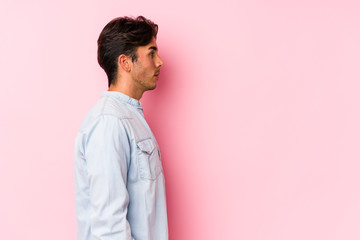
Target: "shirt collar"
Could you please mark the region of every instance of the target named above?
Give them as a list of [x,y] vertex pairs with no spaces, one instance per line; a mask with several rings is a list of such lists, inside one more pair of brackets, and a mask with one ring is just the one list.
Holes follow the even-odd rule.
[[141,102],[135,99],[130,97],[127,95],[120,92],[114,91],[103,91],[101,95],[102,96],[108,96],[113,97],[122,102],[128,103],[129,104],[133,106],[138,109],[141,109],[142,111],[142,106]]

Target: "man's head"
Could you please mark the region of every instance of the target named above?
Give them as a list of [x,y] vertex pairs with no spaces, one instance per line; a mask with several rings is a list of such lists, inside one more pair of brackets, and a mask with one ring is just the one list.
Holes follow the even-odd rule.
[[[98,61],[100,65],[106,73],[108,78],[108,86],[116,84],[117,76],[121,61],[120,56],[125,56],[127,59],[137,71],[137,76],[141,75],[143,65],[141,62],[137,63],[139,56],[138,55],[139,50],[145,54],[144,46],[149,46],[149,48],[156,46],[155,40],[157,35],[158,26],[149,20],[142,16],[136,18],[122,17],[114,19],[107,24],[102,31],[98,39]],[[159,67],[155,67],[155,72],[157,72]],[[135,72],[132,76],[136,77]],[[155,48],[156,56],[158,56],[156,50]],[[139,81],[143,81],[141,78]]]

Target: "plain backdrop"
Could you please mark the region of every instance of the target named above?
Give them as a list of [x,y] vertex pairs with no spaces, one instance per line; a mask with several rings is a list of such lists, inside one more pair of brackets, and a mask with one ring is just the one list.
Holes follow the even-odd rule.
[[107,87],[106,75],[97,63],[96,56],[98,35],[104,26],[114,17],[143,15],[159,25],[158,43],[160,55],[165,62],[156,91],[146,92],[142,100],[146,117],[162,149],[168,204],[169,232],[171,240],[220,240],[224,239],[247,240],[360,240],[360,147],[360,93],[360,13],[359,1],[262,0],[182,1],[153,0],[123,1],[107,0],[17,1],[1,0],[0,13],[0,238],[10,240],[36,239],[67,240],[76,239],[74,196],[73,151],[74,139],[84,116]]

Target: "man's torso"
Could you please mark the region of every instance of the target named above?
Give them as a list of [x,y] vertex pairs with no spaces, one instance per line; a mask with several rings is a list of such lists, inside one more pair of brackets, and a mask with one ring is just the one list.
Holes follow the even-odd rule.
[[[121,136],[119,144],[128,144],[129,150],[129,159],[127,171],[127,179],[126,186],[128,193],[129,200],[127,216],[126,217],[130,225],[132,236],[137,240],[148,240],[152,239],[161,240],[168,240],[165,189],[165,181],[162,168],[160,150],[155,138],[145,120],[143,116],[141,105],[138,101],[118,92],[103,92],[102,97],[87,115],[76,138],[75,151],[76,199],[78,232],[88,232],[82,236],[90,236],[91,226],[90,222],[91,212],[91,207],[87,174],[86,145],[87,139],[97,125],[101,118],[105,116],[117,119],[125,130],[126,136]],[[90,240],[91,238],[82,237],[82,239]],[[100,145],[102,139],[98,139]]]

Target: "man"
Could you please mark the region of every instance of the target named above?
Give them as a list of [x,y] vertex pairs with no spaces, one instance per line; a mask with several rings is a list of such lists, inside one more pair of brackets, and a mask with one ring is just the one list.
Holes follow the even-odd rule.
[[107,74],[109,89],[103,92],[101,98],[86,116],[76,138],[75,149],[75,178],[77,225],[78,240],[168,240],[168,234],[164,176],[160,156],[160,150],[154,136],[144,118],[142,106],[139,101],[145,91],[155,89],[163,62],[158,54],[156,40],[158,26],[146,18],[140,16],[134,19],[127,17],[117,18],[109,22],[100,34],[98,41],[98,62]]

